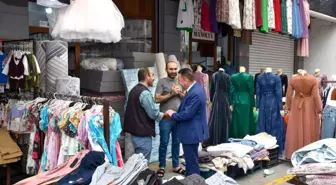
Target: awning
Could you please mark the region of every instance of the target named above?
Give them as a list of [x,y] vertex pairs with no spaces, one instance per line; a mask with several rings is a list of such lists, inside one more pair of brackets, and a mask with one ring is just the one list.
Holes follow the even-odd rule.
[[327,21],[331,22],[336,23],[336,18],[328,15],[324,14],[311,10],[310,11],[310,16],[313,17]]

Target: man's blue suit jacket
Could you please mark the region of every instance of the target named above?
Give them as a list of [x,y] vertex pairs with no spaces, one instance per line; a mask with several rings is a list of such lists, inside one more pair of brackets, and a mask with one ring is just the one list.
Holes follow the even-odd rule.
[[180,142],[183,144],[196,144],[205,141],[209,136],[209,130],[207,120],[206,110],[207,106],[205,93],[198,83],[195,83],[189,90],[186,95],[183,99],[179,108],[177,112],[172,115],[172,119],[177,122],[177,130]]

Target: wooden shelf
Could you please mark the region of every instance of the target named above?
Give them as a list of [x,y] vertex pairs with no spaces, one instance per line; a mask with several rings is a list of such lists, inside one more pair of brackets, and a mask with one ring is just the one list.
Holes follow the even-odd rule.
[[49,33],[49,28],[45,27],[31,26],[29,26],[29,31],[32,33]]

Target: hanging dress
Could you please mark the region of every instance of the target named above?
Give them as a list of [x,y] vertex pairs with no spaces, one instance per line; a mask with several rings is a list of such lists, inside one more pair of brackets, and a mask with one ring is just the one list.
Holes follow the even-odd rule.
[[[207,103],[210,103],[210,99],[209,86],[209,78],[208,74],[203,73],[198,71],[197,70],[194,74],[195,81],[201,86],[205,93],[206,97]],[[210,108],[211,107],[207,106],[207,120],[209,120],[210,114]]]
[[263,73],[258,77],[256,85],[256,102],[257,106],[256,106],[259,110],[258,120],[257,133],[265,132],[271,135],[276,137],[279,148],[279,152],[282,152],[284,148],[284,125],[282,117],[279,110],[282,110],[282,92],[281,81],[280,77],[272,73]]
[[231,120],[231,112],[229,108],[229,104],[230,100],[229,96],[230,86],[230,76],[223,71],[219,71],[214,73],[212,77],[211,88],[211,99],[213,103],[212,106],[211,114],[209,122],[209,129],[210,135],[209,139],[204,143],[207,145],[213,146],[219,144],[228,142]]
[[299,2],[299,0],[293,0],[293,13],[292,11],[293,16],[292,23],[293,31],[292,35],[294,39],[298,39],[302,38],[303,35],[302,24],[300,13]]
[[242,25],[241,24],[241,15],[240,10],[239,1],[235,0],[229,0],[229,25],[234,29],[241,29]]
[[217,11],[216,13],[217,0],[211,0],[210,5],[210,20],[211,28],[212,32],[217,33],[219,32],[219,27],[218,23],[216,19],[216,15]]
[[272,31],[277,32],[281,32],[282,30],[282,14],[281,9],[282,11],[281,4],[281,0],[273,0],[274,6],[275,23],[275,29]]
[[182,30],[190,32],[192,32],[193,28],[194,18],[194,11],[192,1],[180,0],[179,5],[177,22],[176,27],[177,30]]
[[193,21],[194,19],[193,28],[195,30],[199,30],[203,29],[201,27],[201,23],[202,7],[202,0],[183,0],[186,1],[192,1],[193,5],[193,10],[194,10],[193,14],[194,18]]
[[210,15],[210,11],[209,6],[206,0],[202,0],[202,4],[201,9],[202,7],[201,14],[201,27],[203,31],[206,31],[211,32],[211,28]]
[[262,0],[255,0],[255,11],[256,27],[260,28],[258,27],[261,27],[263,25],[262,10]]
[[310,23],[310,11],[309,2],[308,4],[307,0],[300,0],[302,8],[299,10],[303,10],[301,12],[302,22],[304,22],[303,27],[303,38],[301,38],[298,42],[297,54],[298,56],[307,57],[309,56],[309,32],[308,27]]
[[255,1],[253,0],[246,0],[244,1],[243,18],[243,29],[248,30],[255,30],[256,28],[256,20],[255,5]]
[[269,17],[268,12],[268,0],[261,0],[261,4],[262,16],[262,26],[260,28],[260,32],[264,33],[268,33],[269,32],[269,28],[268,15]]
[[216,5],[216,16],[217,22],[229,24],[230,13],[229,6],[230,8],[229,0],[217,0]]
[[286,0],[281,0],[281,22],[282,26],[281,31],[282,34],[287,34],[288,32],[287,14],[287,7]]
[[83,42],[92,41],[106,43],[118,43],[121,39],[121,31],[125,25],[123,16],[120,12],[117,6],[110,0],[99,0],[99,3],[95,0],[75,0],[77,1],[72,1],[70,5],[64,8],[59,10],[59,15],[51,34],[55,38],[64,40],[70,42]]
[[293,13],[292,15],[293,9],[292,4],[292,0],[286,0],[286,8],[287,14],[286,12],[287,18],[287,22],[288,34],[292,34],[292,29],[293,21],[292,22]]
[[275,15],[274,8],[274,4],[273,0],[268,0],[268,23],[269,29],[275,29]]

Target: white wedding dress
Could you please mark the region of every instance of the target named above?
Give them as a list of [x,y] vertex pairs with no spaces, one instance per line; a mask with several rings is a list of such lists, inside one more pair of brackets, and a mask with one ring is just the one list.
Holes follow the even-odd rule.
[[51,34],[55,38],[64,40],[70,42],[84,42],[91,41],[107,43],[118,43],[121,39],[121,31],[125,24],[124,19],[122,15],[116,5],[110,0],[74,0],[69,6],[65,8],[59,9],[59,14],[55,25]]

